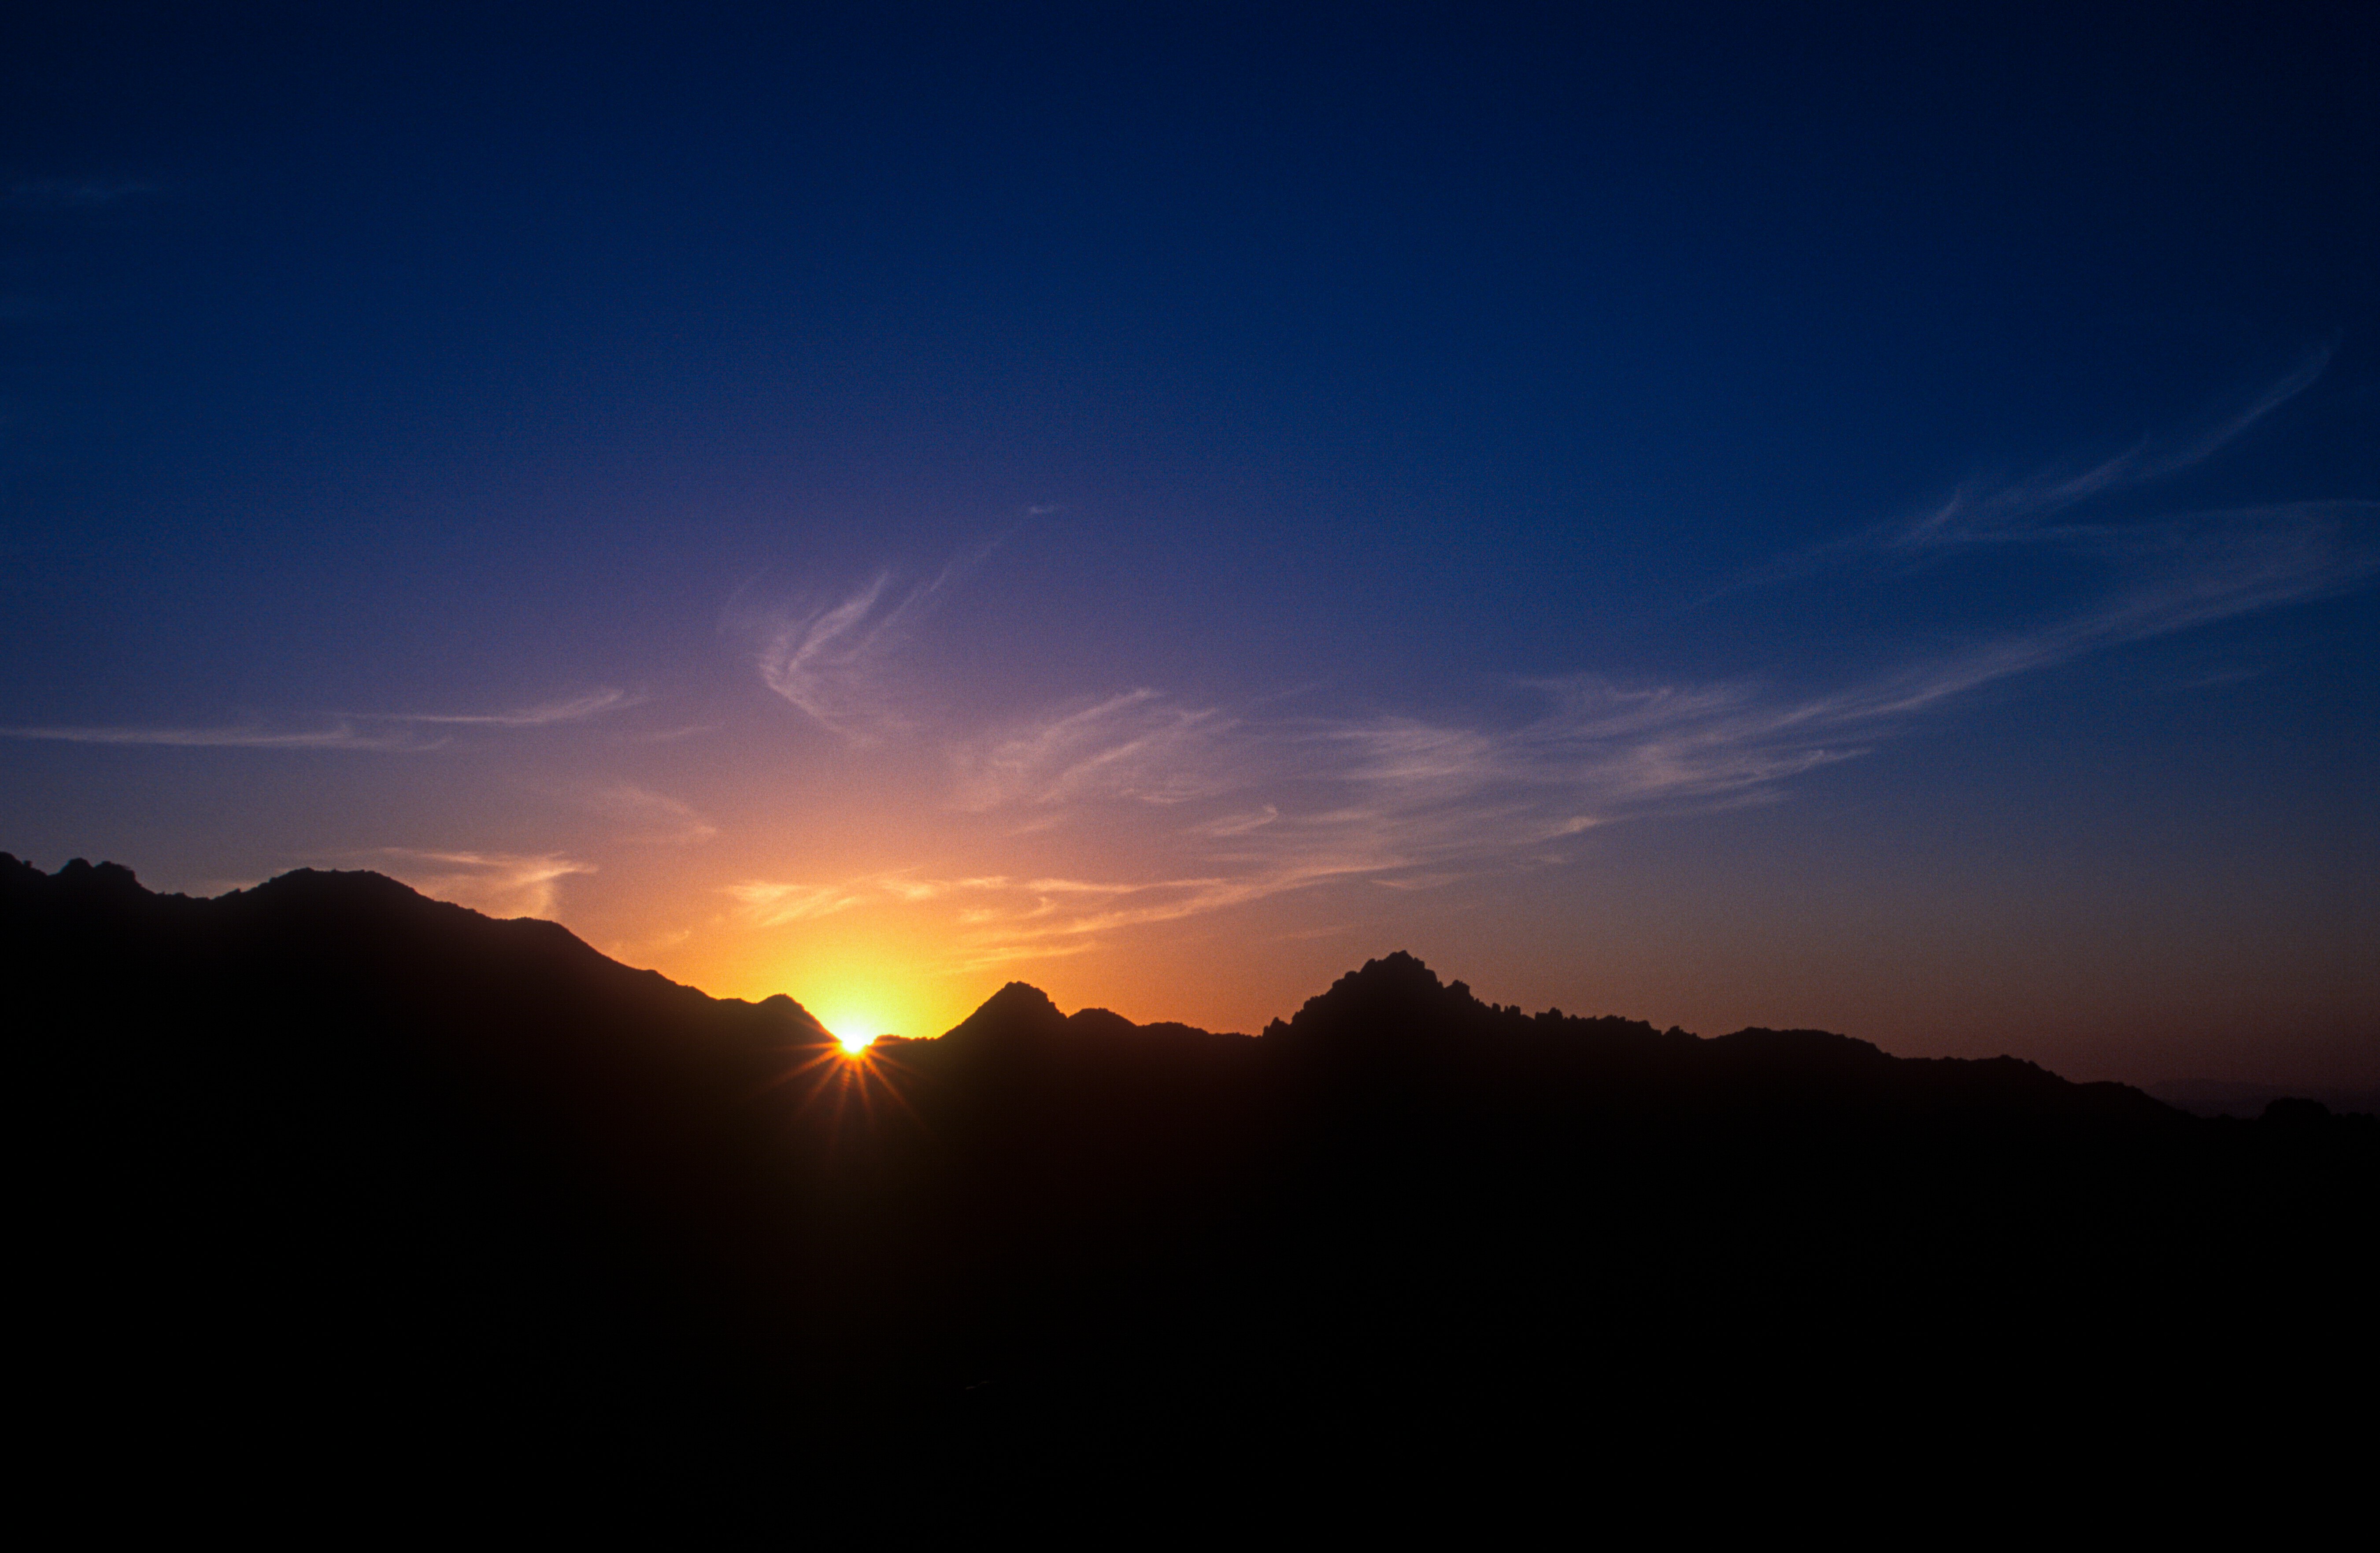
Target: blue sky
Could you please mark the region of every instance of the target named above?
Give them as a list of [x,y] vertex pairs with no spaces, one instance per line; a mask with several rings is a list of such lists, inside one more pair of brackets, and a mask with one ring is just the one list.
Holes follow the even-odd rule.
[[2087,1076],[2372,1080],[2380,1060],[2374,783],[2380,455],[2374,29],[2350,7],[1716,8],[1639,17],[1526,8],[815,10],[786,16],[680,6],[480,12],[102,8],[52,20],[0,66],[0,544],[5,544],[0,844],[43,864],[112,855],[164,888],[221,890],[297,866],[378,867],[487,909],[555,915],[607,951],[726,994],[782,990],[936,1029],[1013,975],[1129,1013],[1251,1029],[1363,957],[1406,946],[1495,998],[1688,1025],[1824,1024],[1908,1051],[2018,1052]]

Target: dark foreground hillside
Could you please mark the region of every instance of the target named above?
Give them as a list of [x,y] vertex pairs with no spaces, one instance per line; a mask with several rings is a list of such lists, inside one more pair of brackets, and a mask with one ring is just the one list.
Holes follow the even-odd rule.
[[[1751,1029],[1720,1038],[1486,1006],[1403,954],[1370,963],[1256,1039],[1059,1010],[1015,983],[940,1041],[889,1041],[855,1062],[792,1001],[722,1001],[608,961],[552,923],[492,921],[370,874],[296,873],[213,902],[151,895],[124,869],[75,864],[51,877],[0,856],[24,1330],[20,1389],[64,1440],[115,1451],[341,1452],[355,1444],[449,1454],[817,1449],[854,1438],[957,1448],[1055,1438],[1146,1443],[1196,1435],[1305,1450],[1317,1440],[1518,1438],[1566,1451],[1627,1439],[1916,1440],[1941,1451],[2050,1438],[2137,1441],[2144,1432],[2304,1425],[2314,1398],[2369,1395],[2380,1123],[2284,1101],[2256,1122],[2194,1119],[2121,1086],[2070,1084],[2025,1062],[1901,1061],[1837,1035]],[[2320,1434],[2311,1465],[2356,1434]]]

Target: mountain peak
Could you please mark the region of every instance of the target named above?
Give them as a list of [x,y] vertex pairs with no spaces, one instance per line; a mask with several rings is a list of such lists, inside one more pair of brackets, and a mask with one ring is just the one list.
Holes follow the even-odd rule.
[[978,1038],[1018,1032],[1042,1036],[1064,1029],[1066,1018],[1044,991],[1023,981],[1012,981],[996,992],[949,1033],[950,1037]]
[[1360,969],[1342,975],[1327,991],[1309,1000],[1289,1022],[1274,1021],[1266,1033],[1328,1038],[1354,1027],[1392,1029],[1416,1024],[1439,1024],[1449,1014],[1466,1015],[1481,1008],[1464,982],[1445,983],[1418,957],[1401,950],[1366,963]]

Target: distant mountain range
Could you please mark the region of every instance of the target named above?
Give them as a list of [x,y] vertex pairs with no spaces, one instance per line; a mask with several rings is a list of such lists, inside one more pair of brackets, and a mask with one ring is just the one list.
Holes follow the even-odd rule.
[[233,1398],[270,1450],[304,1453],[367,1424],[438,1450],[779,1449],[868,1421],[922,1441],[1221,1430],[1250,1440],[1587,1414],[1579,1430],[1789,1429],[1856,1416],[1955,1434],[2078,1384],[2143,1421],[2197,1418],[2208,1386],[2368,1379],[2380,1122],[2281,1098],[2254,1121],[2199,1119],[2124,1086],[2071,1083],[2023,1061],[1909,1061],[1827,1032],[1749,1029],[1720,1037],[1486,1004],[1402,952],[1369,962],[1255,1038],[1075,1012],[1014,982],[939,1040],[885,1040],[856,1061],[790,998],[723,1001],[610,961],[551,922],[491,920],[369,873],[296,872],[213,901],[151,894],[125,868],[73,863],[52,876],[0,854],[23,1288],[39,1344],[22,1384],[64,1432],[118,1430],[129,1397],[149,1428],[207,1441]]
[[2285,1086],[2240,1081],[2186,1079],[2153,1083],[2144,1086],[2146,1092],[2170,1105],[2200,1117],[2259,1118],[2275,1101],[2310,1098],[2328,1110],[2350,1113],[2380,1114],[2380,1090],[2328,1086]]

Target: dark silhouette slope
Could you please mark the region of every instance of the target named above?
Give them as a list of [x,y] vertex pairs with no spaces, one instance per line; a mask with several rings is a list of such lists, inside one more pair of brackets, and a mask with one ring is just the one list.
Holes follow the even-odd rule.
[[552,923],[490,920],[369,874],[296,873],[212,902],[151,895],[125,869],[72,864],[53,877],[0,856],[15,1122],[47,1406],[103,1413],[130,1393],[156,1418],[203,1420],[235,1396],[286,1445],[322,1424],[421,1428],[464,1450],[529,1438],[675,1442],[832,1431],[861,1407],[920,1428],[993,1428],[1055,1416],[1138,1427],[1297,1430],[1317,1417],[1413,1429],[1447,1409],[1517,1421],[1594,1399],[1607,1420],[1803,1409],[1817,1396],[1942,1421],[2081,1382],[2168,1402],[2207,1375],[2363,1375],[2380,1124],[2298,1103],[2254,1122],[2194,1119],[2119,1085],[2073,1085],[2024,1062],[1905,1061],[1826,1032],[1750,1029],[1709,1041],[1643,1024],[1487,1006],[1403,953],[1371,962],[1257,1038],[1059,1010],[1019,982],[939,1040],[886,1040],[855,1062],[792,1001],[722,1001],[608,961]]
[[86,1360],[137,1371],[156,1406],[207,1410],[225,1387],[288,1407],[433,1405],[463,1390],[484,1419],[511,1406],[565,1416],[606,1395],[714,1381],[747,1365],[757,1325],[739,1305],[799,1278],[785,1244],[751,1238],[749,1225],[780,1215],[785,1182],[765,1112],[767,1086],[792,1057],[827,1046],[827,1035],[793,1002],[726,1003],[610,962],[549,922],[492,922],[370,874],[296,873],[215,902],[153,897],[121,868],[71,865],[53,880],[2,862],[19,1139],[28,1145],[58,1318],[104,1347]]

